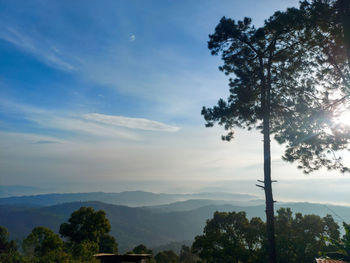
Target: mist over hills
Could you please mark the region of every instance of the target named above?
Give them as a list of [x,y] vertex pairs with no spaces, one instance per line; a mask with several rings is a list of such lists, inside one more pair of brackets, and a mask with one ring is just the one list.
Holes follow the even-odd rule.
[[[202,233],[206,220],[212,218],[214,211],[245,211],[248,217],[260,217],[265,220],[265,204],[255,205],[244,205],[245,203],[252,204],[257,201],[247,194],[245,199],[241,198],[243,205],[236,205],[240,202],[232,199],[243,196],[235,194],[231,195],[224,194],[216,196],[221,198],[225,196],[227,200],[204,199],[210,195],[213,199],[213,194],[196,194],[195,197],[203,197],[203,199],[192,199],[177,201],[183,198],[193,198],[194,195],[180,195],[158,194],[137,191],[113,194],[97,193],[73,194],[55,194],[6,198],[0,199],[0,225],[7,227],[12,239],[21,239],[27,236],[35,226],[46,226],[58,233],[59,225],[67,220],[72,212],[83,206],[89,206],[97,210],[104,209],[112,227],[111,234],[116,237],[122,253],[141,243],[145,244],[149,247],[163,247],[170,243],[179,245],[184,241],[190,242],[197,235]],[[290,207],[293,212],[300,212],[304,214],[316,214],[322,216],[331,214],[337,222],[350,221],[350,207],[307,203],[276,203],[276,211],[281,207]],[[93,197],[106,200],[110,203],[96,201],[81,201],[80,199]],[[73,198],[80,198],[79,201],[43,206],[54,202],[61,202]],[[139,203],[139,207],[111,204],[110,202],[123,202],[135,205]],[[157,204],[174,198],[176,201],[161,205]],[[142,206],[153,202],[158,205]],[[106,199],[109,196],[114,197],[110,200]],[[161,197],[157,201],[155,197]],[[30,205],[22,205],[26,202]]]
[[0,198],[8,197],[13,196],[27,195],[31,195],[48,192],[43,189],[37,187],[31,186],[11,185],[0,185]]
[[83,201],[98,201],[111,204],[120,205],[124,205],[133,207],[140,206],[149,206],[169,204],[170,203],[192,199],[202,199],[226,201],[235,201],[238,203],[246,205],[254,205],[262,201],[257,196],[246,194],[216,193],[177,194],[156,193],[140,191],[128,191],[126,192],[114,193],[94,192],[84,193],[42,194],[38,195],[18,196],[0,198],[0,204],[13,204],[31,206],[48,206],[70,202]]
[[[121,250],[126,250],[141,243],[147,244],[149,246],[157,246],[176,241],[191,240],[198,234],[201,233],[206,219],[211,217],[213,212],[218,209],[214,206],[208,206],[189,211],[155,213],[148,209],[114,205],[97,202],[72,202],[53,206],[37,208],[22,207],[11,205],[4,205],[0,206],[1,215],[0,220],[0,225],[7,227],[11,235],[11,238],[18,239],[24,238],[36,226],[46,226],[57,232],[60,224],[66,221],[72,212],[78,209],[82,206],[87,206],[92,207],[97,210],[101,209],[106,211],[107,217],[110,220],[112,228],[111,234],[115,236],[120,246]],[[225,209],[223,208],[219,210],[233,209],[230,206]]]

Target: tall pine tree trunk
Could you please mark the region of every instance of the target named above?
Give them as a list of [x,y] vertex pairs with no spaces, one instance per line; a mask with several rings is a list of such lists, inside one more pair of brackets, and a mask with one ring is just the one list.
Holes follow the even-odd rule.
[[263,126],[264,146],[263,144],[264,152],[264,186],[266,206],[266,222],[267,230],[268,246],[268,250],[270,261],[270,263],[276,263],[275,235],[274,222],[274,203],[272,191],[271,170],[271,164],[270,137],[269,116],[268,112],[263,119]]
[[[266,208],[266,221],[268,245],[269,263],[276,263],[275,233],[274,220],[274,203],[272,191],[271,168],[271,156],[270,133],[270,99],[271,86],[270,65],[271,61],[269,61],[267,69],[267,78],[265,78],[264,71],[263,69],[260,74],[262,87],[261,88],[261,102],[263,117],[263,135],[264,167],[264,185]],[[264,64],[262,59],[260,59],[260,64],[262,69],[264,68]]]

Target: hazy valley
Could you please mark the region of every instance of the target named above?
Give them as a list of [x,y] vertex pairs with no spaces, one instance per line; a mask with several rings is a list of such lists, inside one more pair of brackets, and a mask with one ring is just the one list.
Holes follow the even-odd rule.
[[[263,200],[258,199],[254,196],[248,195],[221,193],[175,194],[158,194],[140,191],[132,192],[106,193],[52,194],[0,198],[0,225],[5,226],[11,234],[11,238],[20,240],[27,236],[35,226],[45,226],[57,232],[61,223],[67,220],[72,212],[83,206],[92,207],[96,210],[104,210],[112,226],[111,234],[118,240],[120,251],[125,251],[142,243],[154,248],[161,246],[165,247],[169,244],[174,249],[182,243],[189,243],[198,235],[202,233],[206,220],[212,218],[214,211],[245,211],[248,217],[259,217],[265,219],[265,208]],[[322,216],[330,213],[338,223],[350,220],[350,207],[309,203],[276,203],[276,210],[281,207],[290,207],[293,212],[300,212],[304,214],[316,214]]]

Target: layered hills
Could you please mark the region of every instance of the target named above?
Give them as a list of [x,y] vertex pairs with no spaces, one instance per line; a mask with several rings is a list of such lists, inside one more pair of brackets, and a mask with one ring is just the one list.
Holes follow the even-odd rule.
[[[97,210],[104,209],[112,227],[111,234],[116,237],[121,251],[123,252],[139,244],[143,243],[150,247],[163,246],[167,244],[193,240],[195,236],[202,233],[206,220],[212,217],[215,211],[245,211],[249,218],[257,216],[265,219],[263,200],[256,200],[254,196],[243,195],[217,194],[219,195],[205,193],[194,195],[178,195],[158,194],[143,192],[125,192],[113,194],[97,193],[73,194],[57,194],[4,198],[0,198],[0,225],[7,227],[13,239],[22,239],[29,234],[35,226],[46,226],[57,232],[60,225],[67,220],[72,212],[83,206],[89,206]],[[280,207],[290,207],[293,212],[300,212],[304,214],[316,214],[323,216],[330,213],[338,222],[345,221],[350,222],[350,207],[307,203],[276,203],[276,210]],[[199,199],[186,199],[186,198],[202,197]],[[119,206],[112,202],[124,204]],[[261,202],[258,206],[253,204]],[[109,201],[108,196],[113,197]],[[90,201],[84,201],[84,197]],[[101,198],[93,201],[93,198]],[[163,203],[169,201],[168,205]],[[161,199],[156,199],[157,195]]]
[[70,202],[81,201],[98,201],[118,205],[123,205],[135,207],[136,206],[149,206],[169,204],[170,203],[192,199],[201,199],[227,201],[236,201],[246,205],[250,205],[257,204],[263,201],[256,196],[247,194],[216,193],[177,194],[156,193],[140,191],[125,191],[127,192],[113,193],[96,192],[82,193],[66,193],[62,194],[56,193],[51,194],[29,195],[0,198],[0,204],[17,204],[29,206],[46,206]]

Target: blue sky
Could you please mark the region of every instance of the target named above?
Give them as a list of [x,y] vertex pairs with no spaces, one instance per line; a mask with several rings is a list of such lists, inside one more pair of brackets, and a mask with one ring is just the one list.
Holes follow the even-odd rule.
[[[219,98],[228,96],[227,79],[217,68],[221,64],[219,57],[212,57],[207,48],[208,36],[223,15],[239,19],[249,15],[256,25],[261,25],[274,11],[295,5],[298,1],[290,0],[227,0],[216,1],[212,0],[144,1],[137,0],[99,1],[49,1],[45,0],[15,1],[0,1],[0,169],[2,185],[34,185],[54,191],[117,191],[137,189],[164,192],[214,190],[247,192],[261,194],[254,186],[255,180],[262,177],[261,139],[259,133],[239,131],[233,143],[220,142],[221,128],[205,129],[200,111],[202,106],[213,106]],[[274,177],[283,181],[275,189],[282,199],[317,197],[317,190],[311,195],[307,189],[302,193],[291,190],[300,181],[313,185],[321,179],[331,180],[338,191],[348,179],[340,175],[321,172],[310,177],[306,177],[292,165],[282,163],[280,159],[281,148],[274,145]]]

